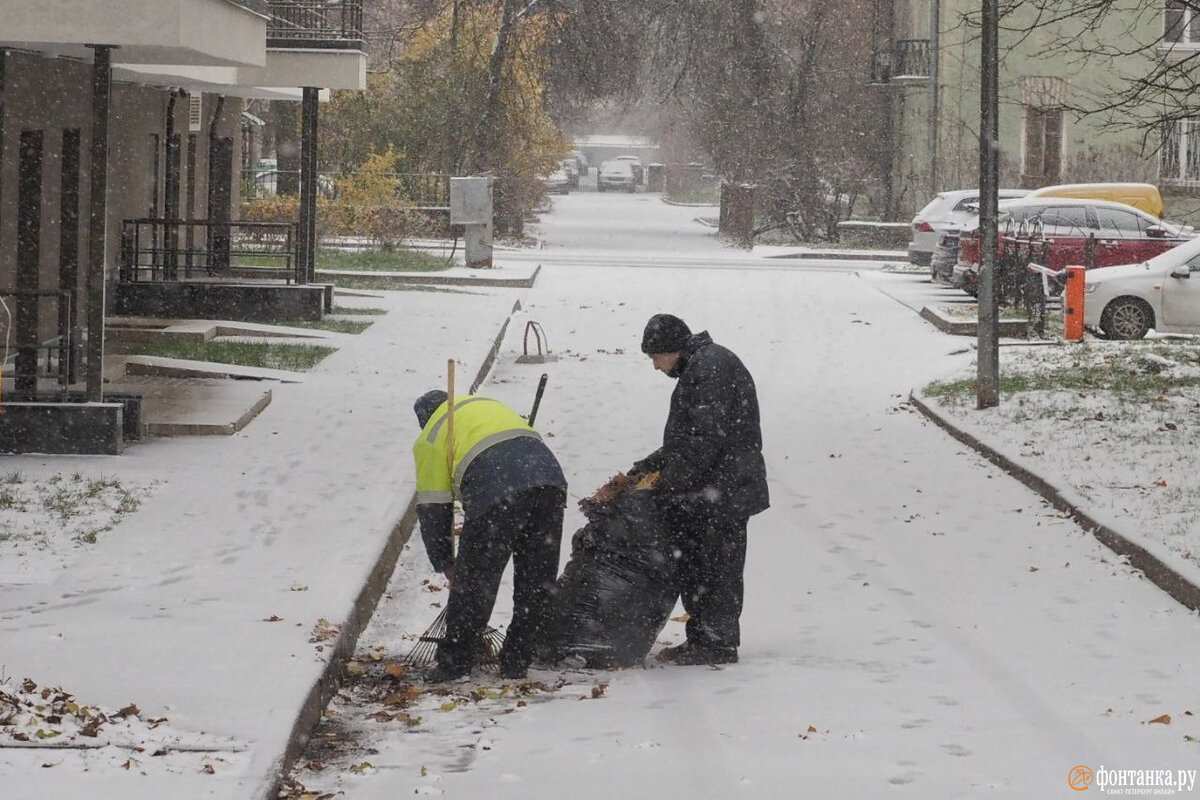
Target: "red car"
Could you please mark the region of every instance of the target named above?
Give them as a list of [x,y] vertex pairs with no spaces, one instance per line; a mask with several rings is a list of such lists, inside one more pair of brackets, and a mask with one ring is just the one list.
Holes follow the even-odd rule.
[[[1132,207],[1117,202],[1067,198],[1018,199],[1001,204],[998,241],[1015,232],[1041,234],[1049,244],[1047,268],[1059,271],[1069,265],[1085,265],[1093,268],[1143,262],[1195,237],[1192,229],[1163,221]],[[954,272],[962,278],[963,288],[970,290],[977,279],[979,259],[979,233],[977,229],[961,233],[958,262]],[[1095,238],[1094,257],[1090,265],[1086,257],[1089,237]]]

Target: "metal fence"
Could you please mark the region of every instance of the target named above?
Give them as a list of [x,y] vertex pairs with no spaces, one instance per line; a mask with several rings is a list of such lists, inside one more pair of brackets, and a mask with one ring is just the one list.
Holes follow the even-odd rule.
[[289,222],[224,222],[153,219],[127,219],[122,222],[120,276],[122,282],[173,281],[207,277],[233,277],[284,280],[290,283],[305,283],[304,276],[300,274],[296,249],[296,224]]
[[[59,290],[2,290],[0,294],[0,325],[3,325],[4,367],[12,360],[13,389],[4,396],[17,399],[35,396],[38,392],[37,381],[42,378],[52,378],[57,384],[60,392],[66,393],[69,385],[76,380],[81,366],[73,335],[73,292]],[[38,335],[43,303],[54,303],[57,320],[55,337],[41,341]]]
[[[393,173],[389,176],[400,182],[400,195],[418,208],[433,209],[448,208],[449,203],[451,175],[440,173]],[[242,170],[243,199],[251,200],[275,195],[280,184],[290,176],[294,178],[294,184],[299,187],[299,172],[264,168],[248,168]],[[335,172],[320,172],[317,179],[318,194],[335,200],[338,195],[338,179],[342,176]]]

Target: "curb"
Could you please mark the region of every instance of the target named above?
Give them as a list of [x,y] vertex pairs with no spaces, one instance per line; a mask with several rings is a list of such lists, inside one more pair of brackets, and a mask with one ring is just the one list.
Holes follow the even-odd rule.
[[1140,571],[1153,583],[1189,610],[1200,611],[1200,588],[1149,551],[1092,517],[1087,511],[1065,498],[1059,490],[1047,480],[1016,463],[995,449],[959,428],[913,392],[909,393],[909,401],[929,419],[949,433],[952,437],[975,450],[1042,497],[1055,508],[1066,513],[1084,530],[1092,534],[1103,544],[1115,553],[1128,559],[1129,564]]
[[[341,624],[329,658],[321,674],[305,698],[294,723],[282,756],[277,760],[265,786],[260,786],[254,796],[260,800],[276,800],[279,796],[284,777],[290,773],[321,719],[324,710],[340,687],[345,675],[345,664],[352,659],[360,636],[372,617],[389,583],[400,555],[416,527],[416,496],[414,492],[399,515],[392,514],[394,521],[383,547],[355,600],[348,616]],[[513,314],[523,307],[518,299],[503,323],[473,381],[469,391],[473,394],[487,377],[499,352]]]
[[[924,306],[919,313],[920,317],[931,323],[942,332],[953,335],[970,336],[978,336],[978,321],[962,321],[949,319],[930,306]],[[999,337],[1025,339],[1029,338],[1029,323],[1024,320],[999,320],[997,324]]]
[[401,274],[382,272],[335,270],[318,270],[316,274],[329,279],[340,277],[348,277],[377,280],[398,285],[428,285],[515,288],[533,288],[542,266],[538,264],[529,278],[440,277],[436,275]]
[[889,262],[902,261],[907,262],[907,256],[902,253],[882,252],[872,252],[854,253],[843,251],[832,251],[826,252],[810,250],[798,253],[766,256],[766,258],[779,259],[810,259],[864,261],[878,261]]
[[719,207],[719,203],[691,203],[671,200],[664,195],[660,197],[663,204],[676,207],[693,208],[700,208]]

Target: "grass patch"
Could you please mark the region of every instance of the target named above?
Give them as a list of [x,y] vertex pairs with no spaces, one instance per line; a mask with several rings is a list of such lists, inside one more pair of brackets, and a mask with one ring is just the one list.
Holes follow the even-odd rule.
[[388,252],[377,250],[354,252],[326,249],[319,249],[316,254],[316,269],[363,271],[366,272],[377,271],[430,272],[444,271],[451,266],[444,257],[432,255],[423,252],[401,249]]
[[719,191],[715,186],[711,188],[703,188],[681,193],[674,193],[664,196],[670,202],[689,204],[695,204],[718,205],[720,201]]
[[324,346],[287,343],[208,342],[163,340],[138,344],[132,354],[191,360],[264,368],[306,372],[337,349]]
[[387,309],[375,308],[362,308],[335,306],[331,313],[338,315],[383,315],[388,313]]
[[[999,389],[1002,394],[1010,395],[1025,392],[1050,391],[1074,391],[1085,392],[1108,391],[1130,399],[1150,399],[1170,390],[1200,386],[1200,376],[1176,376],[1121,374],[1102,367],[1069,370],[1057,370],[1045,373],[1001,375]],[[975,395],[977,383],[974,378],[950,382],[936,382],[926,387],[925,394],[934,397],[951,398],[962,395]]]
[[370,321],[327,319],[316,321],[307,320],[287,321],[279,323],[287,326],[352,334],[358,334],[370,327],[374,323]]
[[427,292],[476,293],[463,290],[434,285],[412,284],[386,278],[378,278],[341,275],[330,276],[330,281],[338,288],[373,291],[423,291]]
[[[1200,387],[1200,355],[1193,347],[1151,342],[1130,342],[1117,345],[1088,345],[1030,351],[1001,366],[999,390],[1004,397],[1033,392],[1075,392],[1081,394],[1108,393],[1117,401],[1138,403],[1156,400],[1169,393]],[[927,396],[940,399],[949,404],[957,404],[975,396],[978,382],[973,378],[931,382],[923,391]]]

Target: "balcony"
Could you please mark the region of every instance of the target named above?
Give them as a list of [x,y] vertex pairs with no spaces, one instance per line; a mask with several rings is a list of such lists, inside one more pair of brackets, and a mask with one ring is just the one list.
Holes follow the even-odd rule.
[[269,3],[270,15],[267,30],[267,47],[278,49],[342,49],[361,50],[363,41],[362,7],[361,0],[273,0]]
[[92,0],[59,0],[50,4],[42,0],[5,0],[3,24],[0,28],[0,45],[89,61],[92,53],[83,45],[90,43],[115,46],[114,64],[168,64],[202,66],[262,66],[265,55],[263,43],[267,25],[267,0],[170,0],[103,2]]
[[909,84],[926,82],[930,75],[930,44],[928,39],[898,39],[890,49],[876,50],[873,56],[871,75],[871,84]]

